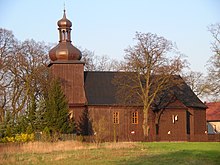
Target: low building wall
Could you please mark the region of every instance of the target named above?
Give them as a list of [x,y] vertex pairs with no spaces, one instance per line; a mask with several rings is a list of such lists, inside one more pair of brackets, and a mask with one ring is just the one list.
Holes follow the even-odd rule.
[[205,134],[199,134],[191,136],[190,135],[189,141],[192,142],[207,142],[208,140],[208,136]]
[[220,134],[208,134],[208,141],[211,142],[220,142]]

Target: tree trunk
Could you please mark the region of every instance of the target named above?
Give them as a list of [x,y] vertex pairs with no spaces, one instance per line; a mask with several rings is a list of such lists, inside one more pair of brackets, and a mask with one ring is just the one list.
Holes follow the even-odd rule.
[[5,111],[1,106],[0,109],[0,123],[3,122],[4,122],[5,115]]
[[144,108],[143,113],[144,111],[144,116],[143,123],[142,128],[143,126],[144,140],[145,141],[149,141],[149,133],[150,129],[148,121],[148,117],[149,117],[148,113],[148,109],[146,108]]

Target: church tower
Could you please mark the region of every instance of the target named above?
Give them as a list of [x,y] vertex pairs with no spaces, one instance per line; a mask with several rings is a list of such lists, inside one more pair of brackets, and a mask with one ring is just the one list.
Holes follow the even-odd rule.
[[82,55],[79,49],[72,45],[71,40],[71,29],[72,25],[71,21],[67,19],[66,15],[66,11],[64,9],[63,18],[61,19],[57,22],[59,33],[59,41],[58,45],[53,48],[49,51],[49,56],[51,61],[49,65],[53,75],[54,76],[60,79],[63,87],[64,93],[66,96],[70,107],[84,106],[86,101],[85,97],[84,84],[84,62],[80,61]]

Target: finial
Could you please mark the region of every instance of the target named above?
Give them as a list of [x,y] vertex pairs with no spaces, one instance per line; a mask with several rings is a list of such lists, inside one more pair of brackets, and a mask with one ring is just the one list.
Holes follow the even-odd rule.
[[64,4],[64,8],[63,12],[64,10],[63,17],[64,18],[66,19],[66,14],[65,5],[65,1]]
[[64,13],[65,11],[65,0],[64,2]]

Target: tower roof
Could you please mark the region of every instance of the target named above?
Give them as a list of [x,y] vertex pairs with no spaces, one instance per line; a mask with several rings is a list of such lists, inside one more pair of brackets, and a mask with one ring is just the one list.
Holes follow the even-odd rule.
[[63,18],[58,21],[57,23],[59,32],[59,36],[60,40],[59,39],[59,44],[53,48],[49,51],[49,56],[52,62],[53,61],[63,61],[76,60],[80,60],[82,56],[80,50],[71,44],[71,28],[72,24],[70,20],[68,20],[66,16],[66,12],[64,9]]
[[68,28],[72,27],[72,22],[66,18],[66,11],[64,8],[63,18],[58,21],[57,24],[60,28],[65,27],[70,27]]

